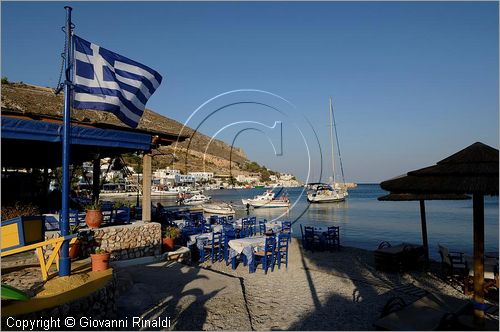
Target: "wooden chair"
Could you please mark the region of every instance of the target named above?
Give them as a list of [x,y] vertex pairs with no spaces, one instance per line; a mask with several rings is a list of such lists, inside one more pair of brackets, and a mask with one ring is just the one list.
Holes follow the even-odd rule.
[[340,231],[338,226],[330,226],[327,231],[326,238],[326,244],[329,250],[335,249],[340,250]]
[[253,263],[254,265],[253,270],[254,272],[258,263],[262,263],[263,270],[264,270],[266,275],[270,266],[272,271],[274,271],[275,256],[276,244],[276,239],[273,235],[268,237],[266,237],[265,244],[263,250],[259,250],[254,253],[254,259]]
[[277,253],[277,259],[278,269],[280,269],[281,263],[284,259],[285,266],[287,269],[288,265],[288,258],[289,242],[291,237],[290,233],[280,233],[278,236],[278,241],[276,249]]
[[446,247],[438,244],[439,253],[441,257],[442,270],[445,276],[452,281],[458,281],[462,286],[464,293],[468,295],[468,276],[469,270],[467,261],[463,252],[448,251],[450,250]]

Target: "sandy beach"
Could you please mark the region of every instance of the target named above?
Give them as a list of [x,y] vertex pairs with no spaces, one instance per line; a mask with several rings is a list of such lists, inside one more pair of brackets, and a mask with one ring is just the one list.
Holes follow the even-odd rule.
[[152,318],[159,316],[170,316],[173,330],[272,330],[276,329],[299,330],[374,330],[372,323],[378,319],[385,303],[395,295],[410,303],[423,296],[427,292],[449,295],[457,298],[468,299],[461,292],[438,278],[434,272],[386,273],[375,271],[372,252],[360,249],[345,247],[340,251],[330,252],[303,252],[298,240],[292,240],[288,270],[283,266],[265,275],[261,268],[251,275],[241,263],[234,271],[223,262],[206,262],[199,265],[188,266],[176,263],[162,263],[118,269],[117,273],[121,291],[117,305],[121,318],[137,315]]

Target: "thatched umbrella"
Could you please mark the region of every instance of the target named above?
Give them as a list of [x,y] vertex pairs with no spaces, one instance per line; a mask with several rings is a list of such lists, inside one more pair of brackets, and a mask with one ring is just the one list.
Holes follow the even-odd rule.
[[379,197],[378,200],[381,201],[420,201],[421,228],[423,245],[425,252],[425,258],[428,263],[429,257],[429,251],[427,233],[426,219],[425,204],[425,200],[463,200],[470,199],[470,196],[462,194],[425,194],[397,193],[392,193],[387,195]]
[[393,193],[436,194],[473,194],[474,259],[474,296],[475,308],[474,313],[480,323],[484,322],[484,228],[484,195],[499,195],[499,154],[498,150],[479,142],[477,142],[445,159],[439,161],[436,165],[409,172],[407,176],[400,177],[382,182],[380,187]]

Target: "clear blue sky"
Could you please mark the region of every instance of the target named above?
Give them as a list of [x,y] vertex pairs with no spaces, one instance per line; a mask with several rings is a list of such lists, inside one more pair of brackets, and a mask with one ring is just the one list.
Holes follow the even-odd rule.
[[[302,116],[307,118],[316,132],[324,155],[323,180],[330,176],[328,117],[328,96],[333,97],[346,180],[360,182],[377,182],[431,164],[479,140],[496,148],[499,144],[498,47],[498,3],[494,2],[346,3],[333,2],[307,3],[115,3],[79,2],[72,4],[76,34],[90,41],[152,67],[164,76],[164,81],[146,106],[183,123],[200,104],[217,95],[235,89],[257,89],[271,92],[289,100],[296,108],[290,107],[278,99],[257,93],[238,94],[221,98],[207,105],[188,125],[195,127],[203,116],[218,107],[234,101],[250,100],[271,104],[290,116],[281,118],[279,114],[261,105],[236,105],[219,112],[201,125],[200,130],[210,135],[232,121],[259,121],[268,125],[283,120],[283,156],[275,156],[265,136],[257,131],[245,131],[237,137],[236,144],[246,150],[250,158],[275,169],[293,172],[304,180],[307,168],[307,153],[295,126],[307,127]],[[45,86],[56,86],[64,37],[60,30],[65,18],[64,3],[27,3],[2,1],[2,75],[10,80]],[[319,174],[318,149],[315,145],[311,150],[313,177]],[[219,137],[230,143],[235,131],[225,130]],[[309,146],[317,144],[306,128],[303,133]]]

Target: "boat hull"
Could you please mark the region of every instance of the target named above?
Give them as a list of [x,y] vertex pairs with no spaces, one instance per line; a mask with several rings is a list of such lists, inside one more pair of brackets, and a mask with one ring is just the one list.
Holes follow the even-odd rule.
[[243,205],[247,205],[247,204],[255,208],[278,208],[289,207],[290,203],[286,201],[273,200],[269,201],[256,200],[246,199],[242,199],[242,201]]
[[207,213],[218,215],[230,215],[235,214],[235,210],[230,207],[224,208],[219,207],[211,205],[205,205],[203,206],[203,210],[206,214]]
[[316,195],[308,194],[307,197],[307,201],[311,203],[332,203],[345,201],[347,195],[340,194],[324,195]]

